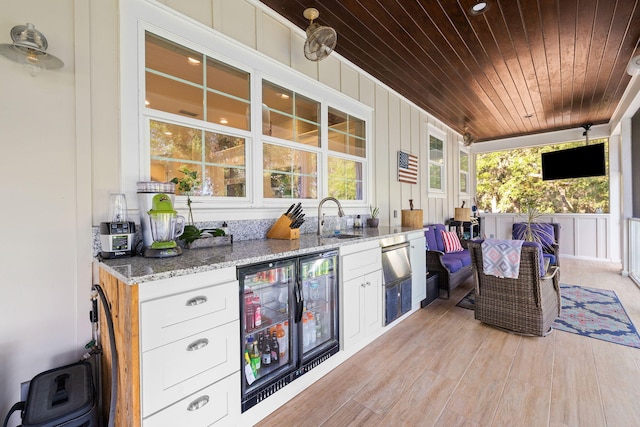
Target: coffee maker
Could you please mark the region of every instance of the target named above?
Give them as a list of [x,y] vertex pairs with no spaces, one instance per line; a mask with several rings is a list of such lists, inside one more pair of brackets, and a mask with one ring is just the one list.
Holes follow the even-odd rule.
[[135,229],[135,223],[127,220],[127,208],[125,195],[121,193],[112,193],[110,197],[110,222],[100,222],[100,240],[102,250],[100,254],[105,259],[128,257],[133,255],[133,245]]
[[152,201],[152,208],[147,212],[153,241],[150,246],[144,248],[143,256],[148,257],[161,258],[177,256],[181,254],[182,250],[176,243],[175,239],[183,233],[185,224],[185,218],[177,214],[173,207],[171,199],[169,195],[162,193],[154,195]]

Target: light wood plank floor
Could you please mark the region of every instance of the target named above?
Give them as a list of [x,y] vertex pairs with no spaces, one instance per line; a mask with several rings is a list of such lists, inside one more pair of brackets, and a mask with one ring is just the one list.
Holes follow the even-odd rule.
[[[493,329],[474,320],[472,311],[454,306],[473,287],[470,279],[456,289],[450,300],[438,300],[415,313],[266,418],[259,426],[581,426],[640,426],[640,350],[555,330],[545,338],[523,337]],[[620,276],[618,264],[562,259],[560,283],[610,289],[615,291],[636,326],[640,326],[640,291],[630,279]]]

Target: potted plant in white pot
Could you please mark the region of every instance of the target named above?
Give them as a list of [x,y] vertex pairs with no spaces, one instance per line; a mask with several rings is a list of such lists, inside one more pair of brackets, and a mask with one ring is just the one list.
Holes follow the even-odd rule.
[[370,204],[370,218],[367,218],[366,223],[367,221],[367,226],[370,228],[377,228],[379,224],[379,220],[378,216],[379,212],[379,208],[378,207],[374,207]]

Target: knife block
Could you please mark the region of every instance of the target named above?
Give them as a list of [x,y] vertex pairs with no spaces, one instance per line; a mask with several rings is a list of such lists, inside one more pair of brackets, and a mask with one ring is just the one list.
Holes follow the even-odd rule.
[[293,229],[289,228],[292,222],[286,215],[281,215],[280,217],[269,230],[266,236],[271,239],[292,240],[300,238],[300,232],[299,228]]

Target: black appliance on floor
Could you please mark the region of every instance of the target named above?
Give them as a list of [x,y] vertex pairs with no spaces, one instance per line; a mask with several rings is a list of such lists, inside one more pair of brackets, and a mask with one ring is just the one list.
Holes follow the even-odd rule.
[[[7,427],[13,412],[20,411],[22,423],[19,427],[99,427],[107,425],[111,427],[114,425],[117,390],[117,357],[113,324],[110,310],[103,292],[99,285],[93,285],[93,305],[90,315],[93,328],[93,340],[85,347],[90,350],[81,361],[43,372],[35,376],[30,382],[26,400],[15,403],[9,411],[4,420],[3,427]],[[100,357],[103,350],[97,342],[98,320],[98,296],[103,304],[112,354],[112,369],[110,411],[108,417],[108,422],[102,423],[101,373]]]
[[22,427],[45,427],[62,426],[87,427],[98,426],[98,410],[94,386],[91,363],[83,361],[43,372],[37,375],[31,380],[27,400],[14,404],[5,420],[4,426],[6,426],[12,413],[17,410],[21,410],[22,422]]

